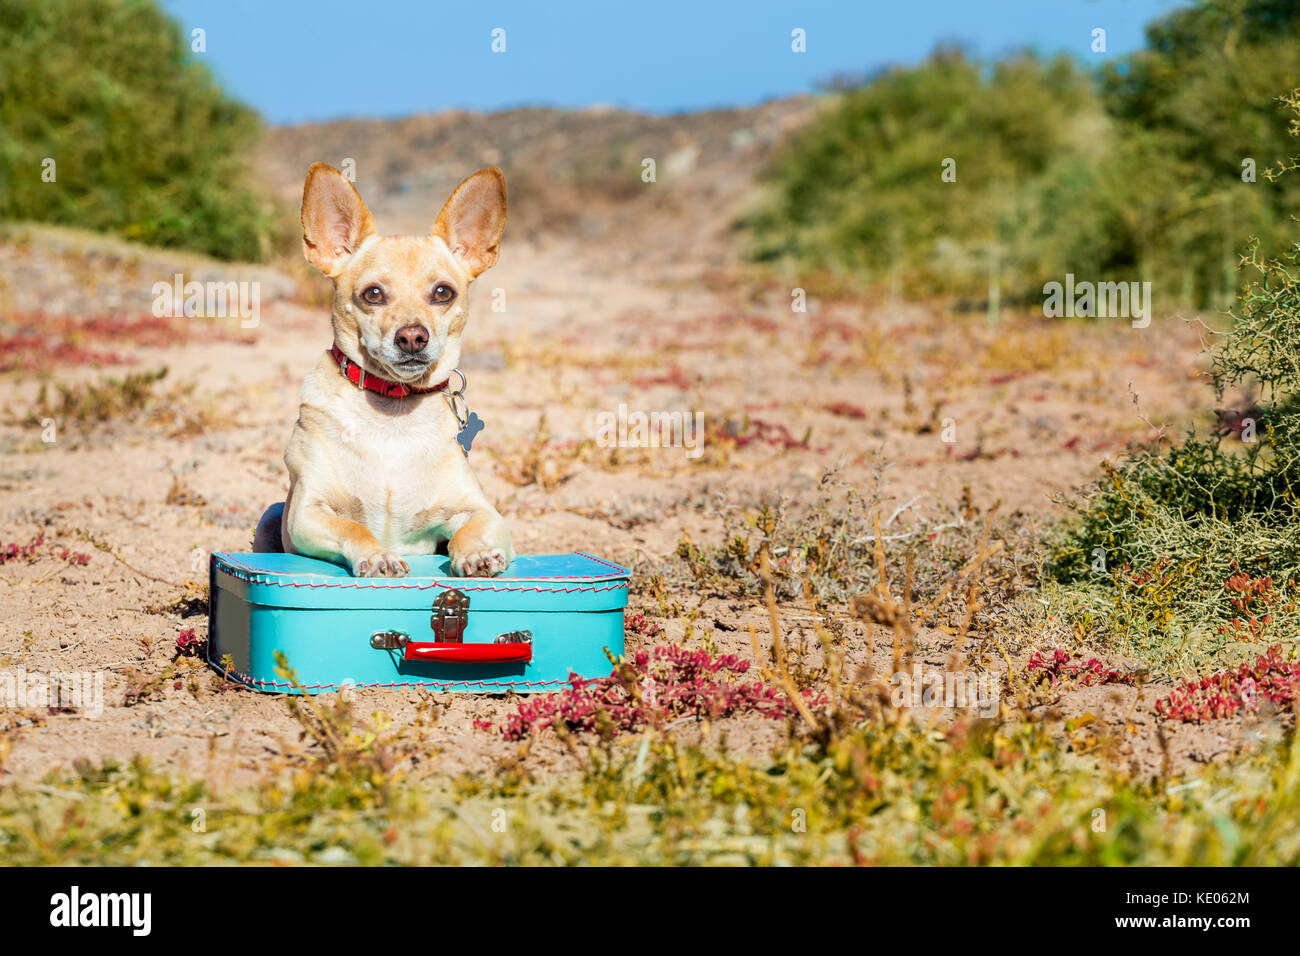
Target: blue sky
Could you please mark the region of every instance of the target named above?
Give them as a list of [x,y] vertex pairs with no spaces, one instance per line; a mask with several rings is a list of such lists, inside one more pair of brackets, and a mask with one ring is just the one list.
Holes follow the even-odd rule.
[[[604,104],[659,113],[744,105],[811,90],[831,76],[920,61],[939,43],[961,41],[985,58],[1026,46],[1048,53],[1066,51],[1090,61],[1093,28],[1105,28],[1108,58],[1141,48],[1143,24],[1187,3],[1182,0],[744,0],[519,0],[511,2],[420,0],[162,0],[187,33],[196,26],[206,30],[206,60],[226,89],[256,108],[273,124],[356,116],[398,116],[453,108],[492,110],[523,105],[578,107]],[[791,52],[791,30],[806,30],[807,53]],[[492,31],[505,29],[505,53],[492,53]]]

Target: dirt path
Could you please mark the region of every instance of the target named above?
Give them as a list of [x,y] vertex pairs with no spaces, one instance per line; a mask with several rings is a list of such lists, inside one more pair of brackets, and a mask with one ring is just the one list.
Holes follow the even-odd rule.
[[[487,424],[471,456],[483,484],[510,522],[520,552],[588,550],[640,568],[669,564],[683,532],[704,545],[721,541],[720,506],[746,508],[784,495],[811,505],[826,467],[841,462],[844,481],[869,484],[877,449],[884,449],[890,508],[912,501],[911,515],[939,514],[969,488],[977,505],[1002,500],[1004,512],[1049,513],[1049,495],[1070,490],[1147,427],[1135,417],[1130,382],[1152,422],[1181,421],[1208,393],[1192,375],[1198,345],[1195,331],[1168,317],[1141,331],[1124,326],[1069,326],[1008,314],[998,325],[917,306],[824,302],[810,288],[808,312],[792,312],[789,288],[758,292],[695,272],[636,266],[611,270],[596,250],[569,244],[507,246],[502,264],[477,283],[465,348],[471,405]],[[209,550],[246,550],[256,516],[286,488],[281,453],[295,416],[299,383],[329,340],[326,311],[281,298],[263,303],[259,328],[243,331],[236,320],[166,320],[109,334],[81,330],[115,282],[128,315],[147,315],[148,288],[174,268],[167,259],[108,257],[40,242],[0,246],[7,337],[32,328],[63,356],[38,375],[41,346],[0,377],[0,517],[0,549],[45,535],[30,561],[20,557],[0,565],[0,668],[107,671],[103,716],[7,712],[5,776],[31,779],[76,762],[144,756],[225,783],[238,781],[303,746],[282,699],[230,688],[205,669],[172,662],[178,633],[207,627],[192,598],[202,593]],[[598,411],[615,411],[621,402],[633,410],[702,412],[711,437],[696,460],[679,448],[606,452],[583,447]],[[512,705],[492,697],[434,697],[441,716],[430,738],[439,770],[486,769],[515,748],[471,725],[476,717],[501,718]],[[745,624],[766,621],[755,601],[674,584],[681,615],[657,620],[661,635],[629,638],[630,646],[682,637],[689,615],[694,636],[709,635],[719,650],[751,655]],[[76,422],[36,406],[45,375],[47,407],[59,387],[164,367],[169,371],[140,409],[101,421]],[[1062,712],[1094,710],[1105,728],[1132,718],[1139,727],[1128,756],[1144,765],[1159,759],[1148,696],[1134,709],[1132,689],[1101,688],[1061,703]],[[1217,759],[1254,731],[1236,724],[1234,730],[1176,736],[1173,755],[1180,761]],[[361,713],[379,708],[409,720],[422,694],[372,691],[356,693]],[[855,660],[885,653],[884,637],[850,621],[844,634]],[[764,749],[777,727],[739,720],[728,732],[732,746]],[[543,746],[531,758],[539,767],[567,765],[559,747]],[[77,364],[107,351],[129,361],[116,367]],[[940,665],[950,650],[938,632],[926,661]],[[55,299],[72,320],[34,314]],[[42,441],[42,418],[59,418],[53,442]],[[657,605],[638,595],[632,609],[657,617]],[[152,684],[143,699],[127,707],[125,694]],[[492,312],[493,289],[504,290],[505,311]],[[533,444],[543,414],[550,440]],[[88,292],[65,294],[70,275]]]

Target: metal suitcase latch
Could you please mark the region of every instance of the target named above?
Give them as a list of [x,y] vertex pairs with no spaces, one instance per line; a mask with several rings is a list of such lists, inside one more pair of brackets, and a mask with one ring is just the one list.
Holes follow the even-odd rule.
[[442,593],[434,603],[431,624],[435,642],[461,643],[465,632],[470,601],[468,595],[456,589],[449,589]]
[[517,643],[532,643],[533,637],[530,630],[519,630],[500,634],[495,638],[494,643],[498,644]]
[[533,633],[525,629],[498,634],[492,642],[465,643],[464,639],[470,601],[468,595],[457,589],[448,589],[440,594],[433,604],[431,622],[434,641],[412,640],[406,633],[394,630],[378,631],[371,635],[370,646],[382,650],[400,650],[404,660],[429,662],[440,665],[454,664],[491,665],[529,665],[533,657]]
[[410,640],[409,635],[403,631],[389,631],[375,632],[370,639],[371,648],[387,650],[401,649],[406,647]]

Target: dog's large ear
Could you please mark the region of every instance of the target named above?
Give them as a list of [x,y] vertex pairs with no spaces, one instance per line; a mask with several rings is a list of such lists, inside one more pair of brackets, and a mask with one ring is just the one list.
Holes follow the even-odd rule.
[[305,182],[301,215],[304,251],[306,259],[331,278],[337,276],[364,240],[376,231],[372,216],[354,187],[338,170],[324,163],[315,163],[309,168]]
[[506,196],[504,176],[500,168],[490,167],[481,170],[463,181],[453,192],[436,219],[432,233],[445,241],[455,256],[465,263],[473,278],[498,261],[500,239],[506,219]]

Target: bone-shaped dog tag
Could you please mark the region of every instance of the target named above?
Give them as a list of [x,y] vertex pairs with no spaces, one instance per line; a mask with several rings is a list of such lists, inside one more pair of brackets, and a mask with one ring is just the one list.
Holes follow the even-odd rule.
[[457,435],[457,440],[467,455],[470,450],[474,439],[485,427],[483,422],[476,413],[471,411],[465,425]]

